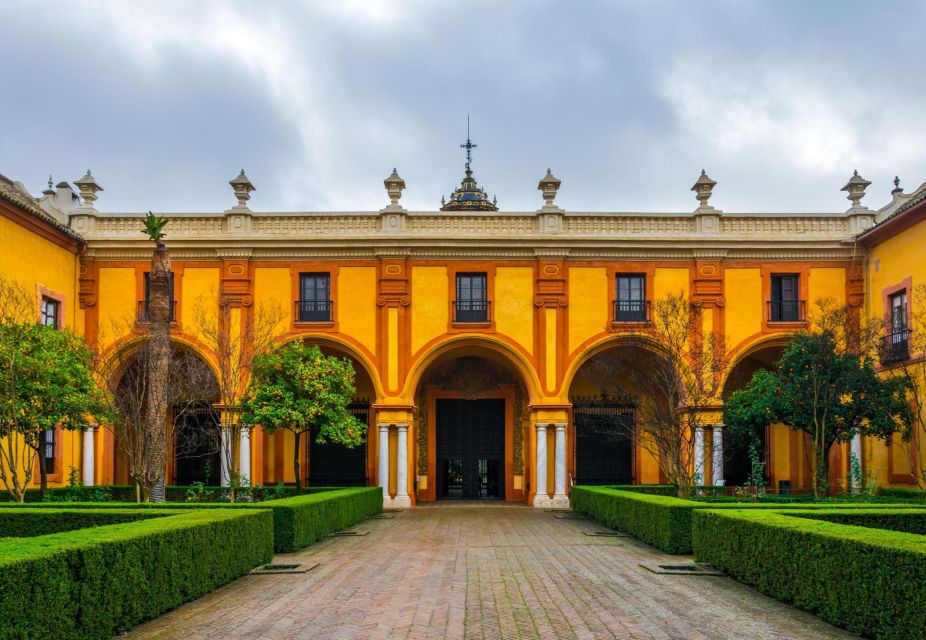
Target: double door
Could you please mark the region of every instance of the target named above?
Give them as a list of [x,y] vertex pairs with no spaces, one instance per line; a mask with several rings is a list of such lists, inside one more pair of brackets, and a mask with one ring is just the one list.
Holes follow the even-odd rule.
[[437,499],[475,499],[504,498],[505,437],[505,399],[466,400],[450,399],[437,399],[436,415],[437,427]]

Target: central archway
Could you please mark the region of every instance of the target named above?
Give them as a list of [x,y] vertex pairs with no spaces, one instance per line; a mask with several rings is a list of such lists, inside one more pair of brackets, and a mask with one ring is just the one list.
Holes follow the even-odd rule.
[[475,344],[460,344],[439,353],[421,372],[415,393],[416,421],[416,441],[413,446],[416,477],[416,498],[420,501],[451,499],[489,499],[513,501],[526,501],[527,462],[524,445],[527,440],[529,392],[519,367],[509,358],[498,351]]

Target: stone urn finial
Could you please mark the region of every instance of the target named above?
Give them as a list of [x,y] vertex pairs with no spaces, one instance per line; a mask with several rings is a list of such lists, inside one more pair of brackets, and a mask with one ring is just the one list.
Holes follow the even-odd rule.
[[712,191],[717,182],[707,176],[706,171],[702,169],[701,173],[698,179],[690,189],[696,193],[696,198],[699,203],[699,209],[709,209],[713,208],[709,204],[709,200],[712,195]]
[[551,169],[548,168],[546,175],[539,181],[538,188],[542,193],[542,196],[545,202],[544,207],[554,207],[554,200],[561,185],[561,181],[552,174]]
[[856,169],[853,175],[841,190],[848,193],[847,198],[852,204],[852,208],[862,208],[861,201],[864,196],[867,187],[872,183],[860,176]]
[[88,169],[85,175],[74,183],[78,188],[80,192],[80,196],[83,201],[83,207],[88,208],[93,208],[95,202],[98,198],[96,194],[103,189],[96,181],[92,175],[90,170]]
[[900,181],[899,176],[895,176],[893,183],[894,185],[894,189],[892,189],[891,193],[892,197],[903,193],[903,189],[900,185]]
[[399,201],[402,195],[402,191],[406,188],[406,183],[398,174],[395,167],[390,175],[384,180],[384,184],[387,194],[390,199],[390,206],[399,206]]
[[229,182],[230,186],[233,188],[234,194],[238,201],[237,208],[247,208],[247,202],[250,198],[250,192],[256,190],[254,186],[245,174],[243,168],[238,176]]

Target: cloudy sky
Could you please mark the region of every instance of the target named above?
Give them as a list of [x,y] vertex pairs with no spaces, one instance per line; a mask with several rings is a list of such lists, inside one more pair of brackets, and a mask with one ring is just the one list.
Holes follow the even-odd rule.
[[0,172],[40,192],[48,178],[75,181],[89,167],[105,189],[97,204],[102,211],[221,211],[234,203],[228,182],[243,167],[258,189],[249,204],[256,210],[370,210],[388,202],[381,183],[395,165],[409,186],[402,201],[409,209],[433,209],[461,178],[467,113],[471,116],[475,175],[506,210],[534,210],[542,203],[535,186],[549,165],[563,183],[557,203],[570,210],[692,210],[697,203],[689,189],[703,167],[718,183],[711,203],[726,211],[840,211],[850,206],[839,189],[855,169],[873,182],[865,203],[875,208],[887,202],[895,173],[908,191],[926,180],[926,48],[921,44],[926,2],[855,0],[556,2],[332,0],[328,2],[59,1],[1,0],[0,57],[4,62],[0,120]]

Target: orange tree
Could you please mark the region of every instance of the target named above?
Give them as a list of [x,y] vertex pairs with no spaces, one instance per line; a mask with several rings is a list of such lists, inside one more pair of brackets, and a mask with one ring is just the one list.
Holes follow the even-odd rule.
[[324,355],[318,347],[306,345],[300,342],[292,342],[254,358],[251,381],[242,404],[241,421],[247,424],[260,425],[270,434],[281,428],[292,432],[295,438],[293,460],[294,475],[297,489],[302,487],[299,460],[302,433],[313,432],[317,443],[333,442],[353,447],[363,444],[366,426],[347,410],[355,391],[353,366],[349,359]]

